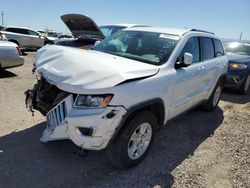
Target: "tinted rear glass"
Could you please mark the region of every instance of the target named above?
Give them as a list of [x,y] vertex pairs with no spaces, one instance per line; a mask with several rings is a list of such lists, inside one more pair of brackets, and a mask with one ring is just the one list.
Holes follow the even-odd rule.
[[214,52],[214,47],[212,39],[207,37],[200,37],[201,46],[202,52],[202,60],[206,60],[211,59],[215,57]]
[[214,43],[215,51],[215,57],[221,56],[224,55],[224,51],[223,46],[220,40],[216,39],[213,39]]
[[16,28],[7,28],[6,31],[12,32],[20,34],[28,34],[28,31],[26,29]]

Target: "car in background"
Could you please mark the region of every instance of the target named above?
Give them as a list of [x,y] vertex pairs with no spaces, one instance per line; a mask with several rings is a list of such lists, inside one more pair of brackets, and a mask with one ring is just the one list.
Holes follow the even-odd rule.
[[101,30],[105,37],[106,38],[110,36],[120,30],[133,27],[148,27],[148,26],[136,24],[112,24],[110,25],[106,25],[100,26],[100,30]]
[[7,40],[6,36],[2,33],[0,31],[0,41],[7,41]]
[[46,32],[46,31],[39,29],[41,30],[37,30],[37,31],[41,36],[45,36]]
[[98,41],[99,41],[105,38],[105,37],[100,29],[94,21],[89,17],[84,15],[78,14],[67,14],[61,16],[62,21],[63,21],[70,31],[72,33],[73,39],[59,40],[55,42],[56,45],[73,47],[87,49],[91,49],[97,40]]
[[24,59],[21,55],[21,52],[18,46],[14,43],[6,41],[0,41],[0,70],[3,69],[20,66],[24,64]]
[[73,39],[73,36],[68,34],[60,34],[58,37],[58,39]]
[[45,35],[46,38],[45,45],[48,44],[54,44],[57,39],[58,41],[58,38],[60,35],[61,34],[54,31],[48,31],[50,32],[46,32]]
[[62,20],[71,32],[74,38],[70,39],[55,41],[56,46],[57,45],[75,47],[79,48],[88,49],[92,48],[96,41],[100,41],[106,38],[120,30],[123,29],[135,27],[147,27],[147,26],[136,24],[121,24],[105,25],[98,27],[98,25],[89,17],[85,15],[77,14],[67,14],[62,16],[61,17]]
[[16,43],[20,48],[29,49],[37,49],[42,47],[43,45],[44,47],[45,39],[45,38],[41,36],[38,32],[29,28],[24,27],[8,26],[3,28],[2,27],[1,33],[2,33],[7,37],[8,41]]
[[230,41],[224,41],[225,48],[228,55],[229,62],[228,67],[228,72],[227,81],[225,87],[228,88],[235,90],[239,93],[242,94],[246,94],[250,86],[250,41],[238,40],[232,40]]

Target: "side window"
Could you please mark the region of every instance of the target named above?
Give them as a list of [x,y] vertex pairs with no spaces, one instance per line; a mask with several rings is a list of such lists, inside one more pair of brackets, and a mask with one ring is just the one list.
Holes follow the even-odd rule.
[[7,28],[6,31],[7,31],[20,34],[28,34],[28,31],[26,29],[16,28]]
[[13,28],[7,28],[6,31],[10,32],[19,33],[19,31],[17,29]]
[[198,37],[193,37],[189,39],[185,45],[183,49],[179,58],[182,59],[184,55],[184,53],[189,53],[193,55],[193,62],[195,63],[200,61],[200,56],[199,45],[199,41]]
[[201,46],[202,54],[202,60],[206,60],[211,59],[215,57],[214,51],[214,47],[212,39],[207,37],[200,37]]
[[217,39],[213,39],[214,43],[215,51],[215,57],[218,57],[224,55],[224,51],[221,41]]
[[28,34],[30,35],[39,36],[39,34],[34,31],[30,30],[28,30]]
[[20,29],[22,35],[23,34],[28,35],[28,30],[26,29]]

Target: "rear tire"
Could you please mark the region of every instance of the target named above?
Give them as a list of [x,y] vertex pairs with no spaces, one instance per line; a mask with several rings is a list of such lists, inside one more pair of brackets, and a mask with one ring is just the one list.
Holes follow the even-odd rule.
[[133,167],[138,165],[146,156],[152,145],[155,136],[157,125],[157,121],[153,113],[149,111],[144,111],[135,116],[128,121],[124,126],[120,133],[116,137],[109,147],[107,149],[107,156],[110,162],[115,166],[121,169],[125,169]]
[[203,104],[201,106],[202,110],[211,112],[211,111],[215,110],[215,109],[218,105],[222,92],[223,87],[221,83],[219,82],[214,89],[211,95],[207,101]]
[[250,86],[250,76],[249,74],[246,78],[238,91],[238,93],[243,94],[243,95],[246,94]]

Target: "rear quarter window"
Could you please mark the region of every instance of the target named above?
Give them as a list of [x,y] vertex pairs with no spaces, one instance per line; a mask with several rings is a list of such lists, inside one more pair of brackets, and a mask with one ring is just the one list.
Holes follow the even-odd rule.
[[214,46],[212,38],[206,37],[200,37],[200,42],[202,55],[202,59],[203,61],[206,60],[211,59],[215,57],[215,53]]
[[222,44],[221,41],[217,39],[213,39],[214,43],[215,51],[215,57],[218,57],[224,55],[224,49]]

